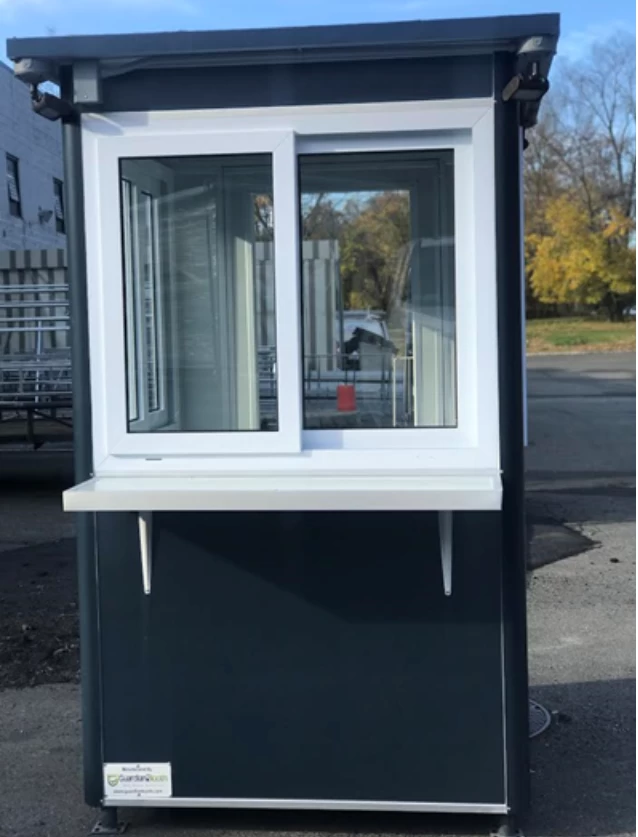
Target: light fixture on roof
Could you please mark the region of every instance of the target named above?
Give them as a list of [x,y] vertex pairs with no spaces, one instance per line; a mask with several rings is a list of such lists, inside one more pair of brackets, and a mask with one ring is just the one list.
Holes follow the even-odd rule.
[[56,121],[61,118],[66,117],[71,115],[73,111],[72,107],[69,103],[50,93],[44,92],[40,92],[37,85],[31,85],[31,97],[33,110],[38,114],[51,121]]
[[549,80],[540,73],[539,61],[533,61],[528,74],[519,73],[510,80],[503,90],[502,97],[504,101],[514,100],[524,102],[539,102],[549,89]]
[[548,36],[535,36],[527,39],[519,48],[517,52],[516,73],[503,89],[502,94],[503,102],[514,101],[519,103],[519,124],[524,130],[532,127],[536,124],[541,100],[549,89],[548,74],[556,49],[556,38]]

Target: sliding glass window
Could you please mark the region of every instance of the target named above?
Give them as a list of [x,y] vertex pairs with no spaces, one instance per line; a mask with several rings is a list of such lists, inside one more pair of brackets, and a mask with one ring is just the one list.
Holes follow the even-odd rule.
[[270,155],[222,157],[172,157],[122,160],[120,165],[127,372],[128,428],[130,433],[158,432],[273,431],[278,427],[273,238],[273,191]]
[[302,237],[304,424],[305,429],[451,427],[457,425],[455,296],[454,161],[453,151],[351,153],[301,156],[299,167]]

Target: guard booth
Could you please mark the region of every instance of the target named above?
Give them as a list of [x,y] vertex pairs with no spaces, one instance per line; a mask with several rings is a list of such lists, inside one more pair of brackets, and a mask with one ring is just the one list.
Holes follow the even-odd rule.
[[[32,85],[35,110],[63,121],[72,332],[77,484],[64,494],[64,507],[77,515],[80,590],[85,790],[87,804],[102,808],[101,828],[116,828],[116,809],[128,806],[335,809],[476,813],[500,817],[503,834],[514,829],[528,802],[523,415],[521,162],[526,130],[534,125],[558,35],[557,15],[242,31],[22,39],[7,44],[18,75]],[[60,83],[60,97],[37,87],[47,81]]]

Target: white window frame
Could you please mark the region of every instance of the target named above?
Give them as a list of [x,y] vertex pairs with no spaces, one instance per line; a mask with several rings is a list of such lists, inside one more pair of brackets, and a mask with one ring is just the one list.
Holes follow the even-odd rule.
[[[166,378],[166,328],[168,321],[165,310],[165,302],[171,303],[171,289],[163,279],[168,276],[168,270],[163,275],[158,210],[160,177],[138,177],[135,183],[120,174],[122,180],[120,198],[123,204],[125,180],[128,184],[131,201],[131,217],[125,220],[122,216],[122,238],[126,229],[130,253],[123,251],[124,259],[130,272],[125,278],[126,294],[126,329],[134,338],[134,352],[126,351],[129,410],[127,416],[132,430],[139,432],[143,430],[150,431],[168,424],[169,417],[168,404],[169,396]],[[157,372],[157,406],[152,409],[149,403],[148,378],[147,368],[149,360],[146,344],[146,321],[145,290],[141,267],[142,256],[139,247],[139,229],[145,209],[142,205],[141,196],[150,197],[152,266],[154,274],[152,287],[155,340],[155,365]],[[135,407],[135,418],[131,414],[130,407]]]
[[298,154],[314,154],[327,155],[345,152],[358,153],[373,152],[454,150],[455,267],[456,307],[457,423],[455,427],[435,427],[352,429],[304,429],[302,436],[304,449],[374,450],[385,449],[444,449],[452,446],[471,448],[476,444],[478,425],[474,402],[473,386],[476,375],[472,374],[475,354],[473,350],[476,323],[467,304],[467,293],[472,290],[462,281],[472,269],[468,262],[473,240],[471,217],[468,212],[467,184],[472,181],[472,139],[470,131],[450,132],[416,132],[410,137],[396,138],[379,135],[351,138],[339,137],[300,139],[297,144]]
[[[90,115],[82,117],[95,473],[99,475],[204,473],[376,473],[399,472],[458,473],[499,472],[493,100],[489,99],[154,113]],[[455,244],[458,426],[450,428],[303,430],[300,249],[297,175],[299,154],[351,151],[410,151],[420,149],[452,149],[454,153]],[[270,153],[273,158],[274,236],[279,430],[274,432],[192,433],[127,433],[120,216],[113,208],[119,206],[119,158]]]
[[[87,267],[93,412],[94,460],[97,472],[100,464],[109,457],[140,457],[142,462],[149,457],[297,452],[300,446],[299,416],[292,403],[300,366],[297,350],[297,334],[290,324],[295,318],[299,296],[280,294],[276,296],[277,332],[282,335],[278,345],[278,379],[279,429],[274,432],[255,432],[131,433],[127,431],[124,305],[122,289],[119,166],[120,159],[177,156],[214,156],[270,153],[273,159],[273,181],[276,217],[279,228],[296,227],[295,195],[289,195],[287,186],[292,168],[292,134],[283,131],[253,132],[208,131],[198,134],[166,133],[103,135],[90,128],[84,123],[85,204],[87,219]],[[296,253],[280,235],[275,234],[275,283],[290,273],[296,271]]]

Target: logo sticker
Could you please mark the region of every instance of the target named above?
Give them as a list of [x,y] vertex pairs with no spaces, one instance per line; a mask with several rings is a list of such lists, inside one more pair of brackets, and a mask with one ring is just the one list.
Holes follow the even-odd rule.
[[103,765],[104,787],[104,799],[131,799],[170,798],[172,794],[172,775],[170,763],[108,763]]

